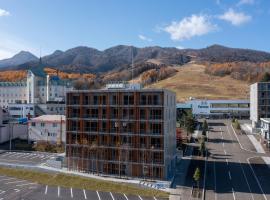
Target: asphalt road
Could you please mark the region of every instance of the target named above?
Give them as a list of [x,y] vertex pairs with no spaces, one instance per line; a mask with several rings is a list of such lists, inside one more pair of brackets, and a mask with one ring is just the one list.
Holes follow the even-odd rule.
[[211,129],[208,135],[209,139],[207,145],[210,155],[207,164],[207,171],[205,199],[216,200],[270,200],[270,170],[260,158],[262,156],[270,156],[268,155],[260,154],[253,150],[254,148],[248,139],[246,135],[235,135],[234,130],[232,129],[230,121],[207,120]]
[[11,177],[4,176],[0,176],[0,200],[23,200],[21,199],[28,200],[56,200],[60,199],[71,200],[88,200],[86,199],[95,200],[163,200],[155,197],[145,197],[137,195],[129,195],[117,193],[96,191],[85,190],[81,189],[69,188],[65,188],[57,186],[52,186],[42,185],[32,182]]

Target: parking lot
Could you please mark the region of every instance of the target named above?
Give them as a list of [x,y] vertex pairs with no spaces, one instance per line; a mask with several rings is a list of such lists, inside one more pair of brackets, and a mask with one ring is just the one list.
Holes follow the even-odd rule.
[[34,165],[43,163],[47,160],[54,157],[55,156],[54,154],[38,152],[16,152],[10,151],[12,152],[1,152],[0,155],[0,162],[14,163],[21,164],[32,164]]
[[42,185],[32,182],[15,178],[4,176],[0,176],[0,200],[14,200],[18,199],[31,200],[50,200],[61,199],[84,200],[88,199],[95,200],[161,200],[160,198],[152,197],[147,197],[114,193],[110,192],[92,191],[80,189],[69,188],[65,188],[57,186],[50,186]]

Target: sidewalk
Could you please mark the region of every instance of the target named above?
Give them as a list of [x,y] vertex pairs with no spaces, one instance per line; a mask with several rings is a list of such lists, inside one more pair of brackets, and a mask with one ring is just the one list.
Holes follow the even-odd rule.
[[258,153],[263,153],[264,154],[265,153],[264,149],[261,144],[255,137],[254,135],[247,135],[253,145]]
[[185,187],[186,182],[186,178],[191,161],[193,152],[193,147],[189,145],[185,155],[180,162],[179,167],[176,172],[175,178],[173,181],[173,185],[172,183],[174,189],[170,189],[170,194],[171,192],[169,199],[172,200],[186,199],[190,199],[191,189],[190,187]]

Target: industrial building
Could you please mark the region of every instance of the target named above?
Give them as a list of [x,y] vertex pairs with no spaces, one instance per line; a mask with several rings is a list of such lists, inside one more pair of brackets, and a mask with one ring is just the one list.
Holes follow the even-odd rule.
[[129,84],[109,84],[105,89],[84,91],[72,91],[67,93],[67,106],[66,110],[67,114],[66,118],[67,124],[66,148],[67,164],[69,170],[74,170],[113,175],[122,177],[132,177],[163,180],[171,178],[174,171],[174,167],[176,156],[176,102],[175,93],[164,89],[141,89],[139,85]]
[[177,105],[177,109],[180,110],[187,109],[191,108],[193,116],[197,118],[238,118],[245,119],[249,118],[250,114],[250,105],[249,100],[217,100],[197,99],[192,99],[183,104],[184,103],[178,104]]

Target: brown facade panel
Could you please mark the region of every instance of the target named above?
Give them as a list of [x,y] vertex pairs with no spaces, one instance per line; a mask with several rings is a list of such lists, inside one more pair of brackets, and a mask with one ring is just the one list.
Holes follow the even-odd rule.
[[164,132],[164,126],[163,122],[164,108],[163,92],[118,91],[107,91],[101,92],[72,92],[67,94],[67,150],[66,148],[68,169],[87,172],[102,173],[123,176],[144,177],[148,178],[161,179],[165,179]]

